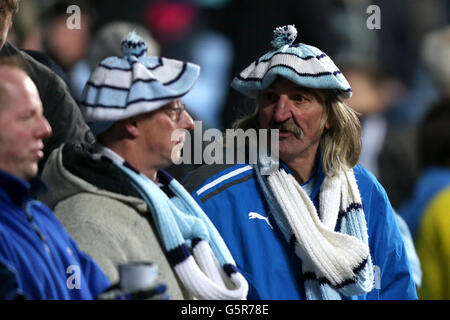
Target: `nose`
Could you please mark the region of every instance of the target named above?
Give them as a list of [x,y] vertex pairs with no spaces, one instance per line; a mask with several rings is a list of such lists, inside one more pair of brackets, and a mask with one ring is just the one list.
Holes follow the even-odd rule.
[[52,135],[52,131],[51,127],[46,118],[42,115],[41,114],[40,119],[36,133],[36,136],[41,139],[44,139],[49,137]]
[[274,122],[280,123],[285,121],[291,118],[292,117],[291,110],[291,102],[288,96],[284,94],[283,94],[281,95],[280,95],[278,100],[275,106],[274,111],[273,118]]
[[189,113],[185,110],[182,113],[180,121],[180,126],[181,124],[182,128],[187,130],[190,131],[194,129],[194,122],[192,118]]

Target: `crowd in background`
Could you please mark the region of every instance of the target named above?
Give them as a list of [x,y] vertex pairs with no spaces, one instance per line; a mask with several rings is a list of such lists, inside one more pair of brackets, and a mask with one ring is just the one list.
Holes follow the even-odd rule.
[[[363,148],[360,163],[374,174],[385,188],[394,209],[405,219],[415,241],[423,272],[422,298],[450,298],[450,206],[444,205],[449,202],[450,173],[450,103],[447,99],[450,95],[450,0],[405,0],[387,1],[326,0],[312,1],[285,0],[279,1],[259,0],[134,0],[124,5],[124,1],[27,0],[22,2],[9,37],[10,42],[32,53],[64,79],[76,101],[80,100],[81,92],[92,70],[103,58],[121,54],[117,43],[132,29],[146,39],[149,54],[191,61],[201,66],[201,72],[197,84],[183,99],[186,107],[196,120],[203,120],[203,128],[229,128],[233,121],[251,111],[252,105],[229,88],[230,80],[255,57],[265,52],[271,32],[277,25],[294,24],[300,32],[296,40],[323,48],[342,70],[352,86],[353,96],[348,105],[359,112],[363,130],[362,137]],[[77,5],[81,10],[80,29],[67,29],[67,7]],[[366,23],[371,14],[366,11],[370,5],[377,5],[380,13],[380,29],[370,29]],[[173,167],[173,174],[181,178],[189,168],[179,171]],[[434,260],[433,253],[442,263],[429,262]],[[47,56],[39,56],[40,51]]]

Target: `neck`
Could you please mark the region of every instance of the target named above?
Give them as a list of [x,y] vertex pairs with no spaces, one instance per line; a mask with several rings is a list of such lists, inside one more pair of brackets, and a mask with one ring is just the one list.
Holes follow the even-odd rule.
[[280,157],[288,166],[292,171],[294,178],[301,184],[302,184],[309,180],[313,176],[315,169],[315,162],[317,151],[317,147],[314,151],[300,157],[286,158]]
[[139,148],[136,148],[134,144],[124,141],[121,141],[105,146],[114,152],[121,157],[137,170],[156,183],[157,177],[158,168],[149,165],[153,162],[146,158]]

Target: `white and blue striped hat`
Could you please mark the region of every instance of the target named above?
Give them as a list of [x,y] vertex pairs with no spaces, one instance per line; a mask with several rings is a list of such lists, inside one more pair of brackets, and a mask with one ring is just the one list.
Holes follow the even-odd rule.
[[301,86],[310,88],[323,89],[336,89],[339,98],[344,99],[350,98],[352,94],[351,88],[344,76],[331,59],[323,52],[319,49],[315,47],[301,43],[293,44],[297,36],[297,31],[294,25],[286,25],[288,26],[279,27],[274,30],[274,37],[271,43],[273,47],[273,49],[258,59],[249,66],[233,79],[231,86],[238,91],[251,98],[256,98],[257,92],[270,86],[277,76],[281,76]]
[[147,46],[144,40],[135,33],[131,31],[121,43],[123,57],[109,57],[103,60],[92,73],[83,91],[80,106],[85,119],[94,134],[97,135],[107,130],[114,122],[137,115],[153,111],[174,100],[183,96],[190,91],[199,75],[200,68],[197,64],[154,56],[146,56]]

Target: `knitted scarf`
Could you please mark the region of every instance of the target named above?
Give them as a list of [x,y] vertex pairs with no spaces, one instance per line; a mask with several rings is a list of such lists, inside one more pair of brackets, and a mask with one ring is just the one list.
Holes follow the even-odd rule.
[[274,160],[267,157],[261,157],[255,167],[256,175],[272,214],[286,240],[293,245],[296,255],[301,259],[306,299],[311,300],[323,299],[340,300],[344,296],[350,296],[363,294],[372,290],[374,275],[368,244],[368,237],[366,223],[360,195],[354,175],[353,170],[342,172],[332,178],[326,177],[321,186],[319,197],[319,213],[316,209],[309,196],[302,188],[292,175],[287,173],[282,168],[269,175],[263,175],[269,168],[273,168]]
[[218,300],[247,299],[248,284],[244,277],[238,271],[234,261],[225,243],[212,223],[200,207],[185,189],[167,173],[161,170],[157,173],[162,185],[162,189],[144,175],[136,170],[129,164],[117,155],[111,156],[112,150],[104,148],[102,158],[113,162],[130,180],[133,185],[139,192],[148,206],[168,256],[169,261],[186,289],[197,299]]

